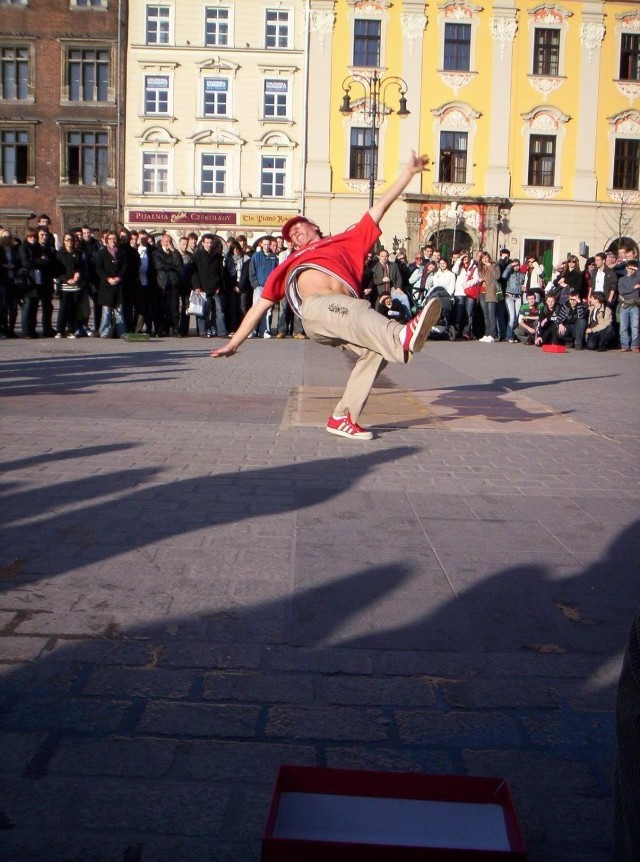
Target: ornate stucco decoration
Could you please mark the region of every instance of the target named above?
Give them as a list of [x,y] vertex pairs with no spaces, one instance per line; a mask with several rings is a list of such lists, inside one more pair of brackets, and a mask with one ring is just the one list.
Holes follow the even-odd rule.
[[325,43],[326,36],[330,36],[334,28],[336,16],[334,12],[330,11],[312,10],[310,14],[310,32],[318,35],[318,40],[321,53],[324,53]]
[[561,191],[561,187],[541,186],[523,186],[523,191],[529,198],[541,200],[550,199],[556,196]]
[[505,46],[513,42],[517,29],[517,23],[514,17],[492,17],[490,20],[490,29],[493,40],[498,42],[500,51],[500,59],[504,60],[504,54]]
[[385,11],[392,5],[390,0],[347,0],[348,5],[353,8],[356,13],[363,16],[372,17],[381,17]]
[[558,131],[572,118],[555,108],[538,106],[530,112],[521,115],[526,124],[532,131],[553,132]]
[[619,23],[619,28],[621,27],[625,30],[640,31],[640,14],[636,11],[628,11],[616,16],[616,19]]
[[631,106],[635,100],[640,97],[640,82],[626,81],[615,81],[616,86],[620,93],[628,99]]
[[610,198],[617,203],[627,205],[634,205],[640,203],[640,191],[607,189],[607,192]]
[[[358,193],[363,194],[368,193],[370,185],[368,180],[355,180],[347,179],[345,181],[345,185],[352,190]],[[377,179],[374,184],[376,188],[383,185],[383,181]]]
[[480,117],[480,113],[463,103],[448,103],[437,108],[433,108],[431,112],[440,126],[449,129],[468,129],[474,125],[472,121]]
[[472,188],[472,184],[460,183],[434,183],[433,186],[436,193],[447,198],[455,198],[465,196],[469,193]]
[[246,142],[233,132],[217,127],[199,131],[190,136],[190,140],[195,144],[204,144],[217,147],[222,146],[243,146]]
[[421,40],[427,24],[427,16],[419,14],[401,14],[401,26],[404,39],[409,44],[409,54],[413,56],[414,50],[414,44],[417,40]]
[[640,112],[631,110],[619,113],[608,118],[608,122],[613,128],[615,134],[629,135],[636,137],[640,137]]
[[148,145],[153,144],[157,147],[162,145],[174,147],[178,143],[178,139],[174,136],[166,129],[160,126],[154,126],[144,130],[140,136],[136,136],[136,140],[140,141],[141,144]]
[[442,71],[437,73],[441,79],[445,84],[453,89],[456,95],[458,94],[459,90],[465,87],[475,78],[477,73],[473,72],[468,72]]
[[588,62],[591,62],[593,51],[601,46],[605,33],[604,23],[590,22],[581,24],[580,29],[580,42],[587,52]]
[[529,12],[535,26],[548,25],[560,25],[566,23],[573,14],[571,11],[567,10],[556,4],[545,3],[533,8]]
[[464,22],[472,20],[477,13],[483,11],[483,7],[475,5],[465,0],[450,0],[449,2],[442,4],[438,7],[445,19]]
[[546,102],[548,95],[558,89],[564,82],[565,78],[561,77],[553,77],[528,75],[529,82],[534,89],[542,95]]

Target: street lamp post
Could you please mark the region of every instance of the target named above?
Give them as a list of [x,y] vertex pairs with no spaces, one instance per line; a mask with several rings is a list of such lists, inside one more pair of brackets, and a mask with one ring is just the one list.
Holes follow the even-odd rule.
[[351,87],[361,87],[363,94],[363,100],[361,111],[365,121],[371,128],[370,158],[369,173],[369,209],[373,206],[377,168],[378,142],[378,132],[384,116],[385,112],[392,112],[385,106],[385,95],[389,87],[397,88],[399,95],[399,106],[397,113],[399,117],[405,117],[409,115],[406,99],[407,85],[403,78],[396,76],[381,77],[376,69],[371,76],[360,73],[353,73],[345,78],[342,85],[344,94],[340,112],[347,117],[355,110],[351,103]]

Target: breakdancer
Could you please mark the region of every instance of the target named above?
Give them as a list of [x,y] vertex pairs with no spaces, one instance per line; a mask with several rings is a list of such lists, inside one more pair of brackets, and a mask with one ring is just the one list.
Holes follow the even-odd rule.
[[430,300],[416,317],[404,325],[382,316],[360,295],[365,256],[381,233],[379,222],[392,203],[404,190],[414,175],[426,169],[429,158],[412,153],[406,166],[389,188],[355,226],[338,235],[323,238],[318,225],[301,214],[290,219],[282,227],[282,236],[296,248],[268,277],[260,299],[248,312],[236,332],[225,346],[210,352],[213,358],[230,357],[255,328],[266,311],[286,296],[294,313],[300,317],[308,337],[319,343],[351,350],[358,358],[350,376],[344,393],[327,422],[326,431],[348,439],[369,440],[374,436],[357,423],[377,377],[389,362],[405,363],[423,347],[431,328],[440,316],[440,305],[437,299]]

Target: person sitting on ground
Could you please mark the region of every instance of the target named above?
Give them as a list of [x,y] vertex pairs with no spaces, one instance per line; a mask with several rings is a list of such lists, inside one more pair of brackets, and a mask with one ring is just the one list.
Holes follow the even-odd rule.
[[580,292],[577,288],[570,291],[567,304],[560,306],[558,314],[558,330],[559,334],[564,341],[572,340],[575,350],[582,350],[584,345],[585,332],[587,327],[588,309],[581,299]]
[[282,236],[297,249],[269,275],[261,296],[249,312],[228,344],[210,354],[215,358],[233,355],[253,330],[264,314],[286,294],[294,313],[301,317],[307,336],[321,344],[350,350],[358,356],[344,394],[328,419],[326,430],[330,433],[353,440],[370,440],[374,435],[357,424],[377,377],[389,362],[406,363],[423,348],[430,330],[440,315],[440,303],[435,299],[428,302],[418,315],[405,325],[384,318],[371,307],[368,301],[359,298],[365,255],[380,235],[379,221],[415,175],[426,169],[429,159],[412,152],[407,165],[378,201],[363,216],[355,226],[338,235],[321,238],[319,226],[303,215],[293,217],[283,225]]
[[586,349],[604,352],[614,345],[615,335],[612,323],[612,315],[611,310],[607,305],[605,294],[601,292],[593,292],[591,299],[591,307],[589,313],[588,325],[586,331]]
[[399,322],[406,323],[411,319],[411,315],[406,306],[401,299],[394,297],[389,293],[384,293],[380,295],[376,304],[376,310],[388,318]]
[[518,317],[518,324],[513,333],[519,341],[526,345],[533,345],[535,337],[537,324],[539,319],[539,314],[543,304],[538,301],[538,293],[532,289],[526,292],[525,302],[521,305]]
[[542,346],[549,344],[557,345],[564,342],[558,331],[559,316],[560,306],[556,292],[551,292],[546,295],[542,306],[539,313],[538,323],[536,328],[535,345]]

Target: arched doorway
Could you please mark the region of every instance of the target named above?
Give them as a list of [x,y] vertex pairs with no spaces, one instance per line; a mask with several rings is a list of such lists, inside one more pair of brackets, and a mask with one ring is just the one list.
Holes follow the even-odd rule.
[[638,244],[634,240],[629,237],[623,236],[613,240],[606,246],[605,250],[614,252],[617,256],[620,246],[630,247],[635,250],[637,260],[638,254]]
[[440,251],[441,255],[446,258],[450,258],[453,252],[471,252],[473,245],[473,239],[469,233],[463,228],[457,228],[455,231],[447,228],[438,232],[432,232],[425,244],[429,244]]

